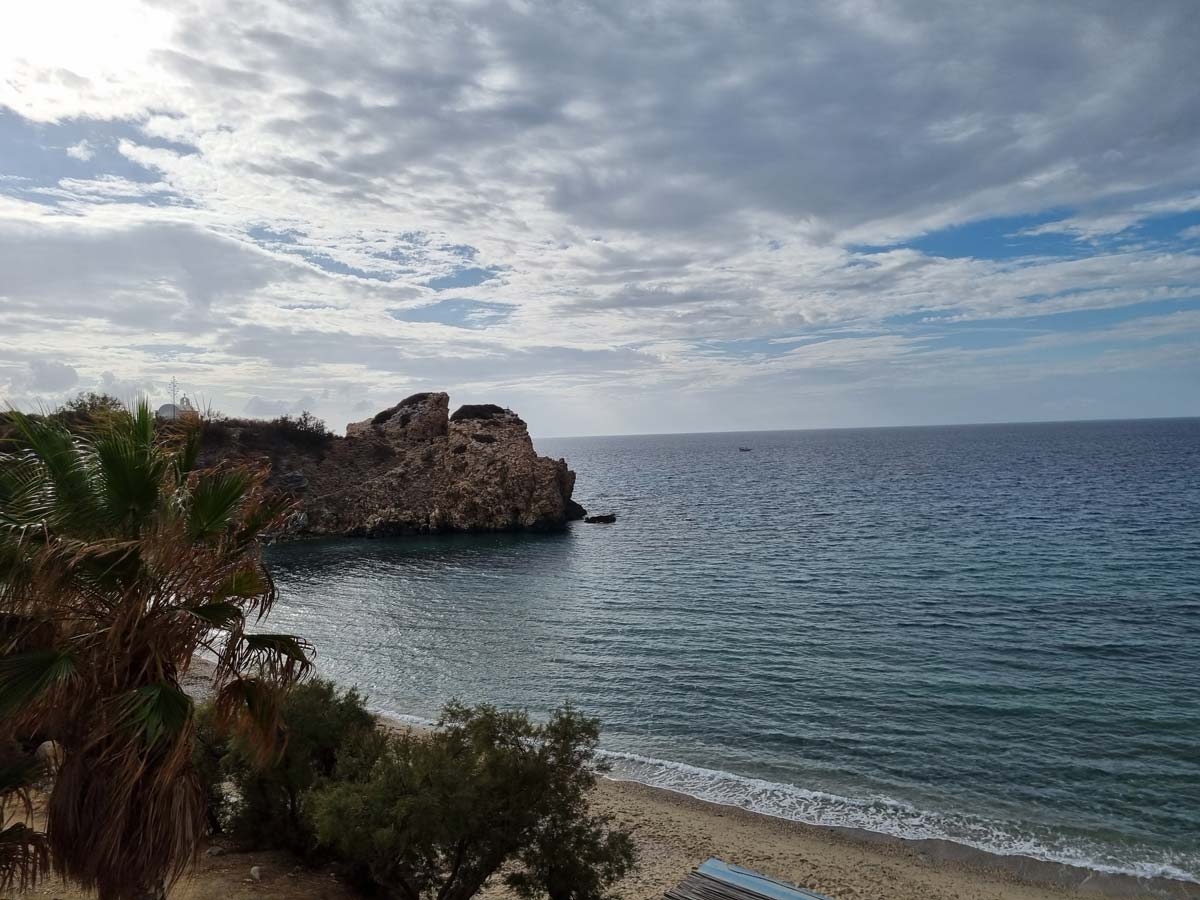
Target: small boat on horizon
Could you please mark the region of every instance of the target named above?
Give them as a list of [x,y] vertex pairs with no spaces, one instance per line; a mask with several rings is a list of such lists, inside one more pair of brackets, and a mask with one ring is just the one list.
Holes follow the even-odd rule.
[[740,452],[751,452],[753,448],[747,447],[740,447],[738,448]]

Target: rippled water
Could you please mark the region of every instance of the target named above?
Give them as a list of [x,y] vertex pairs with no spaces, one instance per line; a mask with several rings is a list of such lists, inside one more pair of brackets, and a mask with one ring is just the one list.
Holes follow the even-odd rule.
[[621,775],[801,821],[852,825],[910,837],[944,837],[998,852],[1025,854],[1112,870],[1200,879],[1200,420],[592,438],[538,442],[540,452],[565,456],[580,475],[576,495],[590,510],[618,512],[616,526],[576,524],[567,535],[305,542],[271,551],[282,595],[272,626],[300,631],[318,644],[322,670],[369,693],[374,706],[427,718],[450,696],[545,711],[567,698],[605,721],[604,741]]

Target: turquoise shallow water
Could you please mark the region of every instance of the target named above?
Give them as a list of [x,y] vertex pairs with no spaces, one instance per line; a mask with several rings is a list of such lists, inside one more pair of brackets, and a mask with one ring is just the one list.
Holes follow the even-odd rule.
[[539,440],[540,452],[565,457],[579,473],[576,495],[590,510],[618,512],[616,526],[574,525],[566,535],[307,542],[273,548],[270,555],[282,594],[271,628],[301,632],[318,645],[321,669],[344,683],[359,684],[379,709],[428,719],[451,696],[544,712],[567,698],[605,721],[604,741],[619,775],[796,820],[863,827],[900,836],[947,838],[995,852],[1024,854],[1115,871],[1200,880],[1200,420],[1148,421]]

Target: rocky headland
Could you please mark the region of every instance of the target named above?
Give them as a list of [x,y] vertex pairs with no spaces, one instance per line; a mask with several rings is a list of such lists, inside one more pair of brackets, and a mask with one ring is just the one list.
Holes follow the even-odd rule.
[[417,393],[361,422],[348,424],[345,438],[326,434],[264,432],[265,424],[235,420],[206,424],[205,462],[267,460],[271,466],[270,483],[298,501],[289,531],[296,535],[382,536],[481,531],[556,531],[587,512],[571,499],[576,475],[565,462],[536,454],[525,422],[510,410],[492,405],[462,406],[451,416],[446,392]]

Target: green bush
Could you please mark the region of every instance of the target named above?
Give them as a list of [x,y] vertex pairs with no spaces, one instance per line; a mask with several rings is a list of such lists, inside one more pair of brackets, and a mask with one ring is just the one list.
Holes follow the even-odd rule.
[[283,415],[266,423],[265,428],[268,434],[273,436],[277,439],[310,449],[320,449],[329,445],[334,437],[323,420],[305,410],[298,416]]
[[506,884],[519,896],[533,900],[546,896],[553,900],[608,900],[616,895],[609,889],[635,866],[635,849],[630,834],[612,827],[609,817],[589,815],[585,808],[570,809],[568,814],[551,815],[535,832],[534,838],[519,856],[519,868],[505,877]]
[[309,806],[313,789],[335,778],[365,777],[383,750],[386,739],[355,689],[339,694],[332,682],[316,679],[293,688],[280,708],[285,732],[285,743],[281,754],[268,767],[257,766],[253,747],[240,740],[233,741],[221,761],[220,770],[225,784],[218,792],[208,791],[219,805],[225,832],[239,845],[249,848],[278,848],[290,850],[307,859],[313,856],[317,843]]
[[[393,897],[462,900],[472,897],[502,866],[514,867],[509,883],[526,896],[596,900],[632,866],[632,847],[627,835],[610,829],[606,820],[588,815],[586,796],[594,784],[598,721],[578,715],[569,707],[557,711],[546,725],[535,725],[524,713],[502,712],[488,705],[471,708],[454,703],[446,707],[438,729],[427,735],[394,735],[367,775],[329,782],[315,791],[313,814],[319,839],[345,861],[365,872],[376,886]],[[563,878],[577,878],[577,885],[563,886]]]

